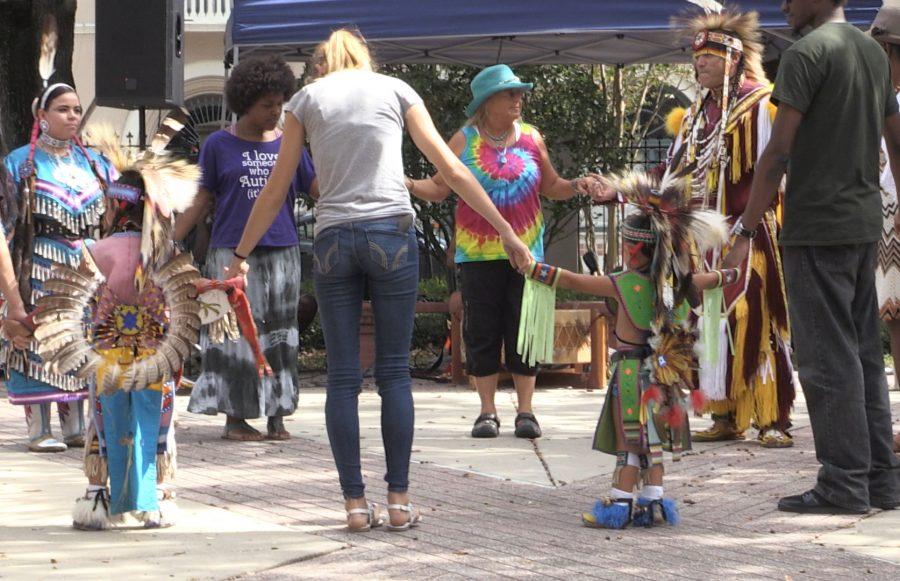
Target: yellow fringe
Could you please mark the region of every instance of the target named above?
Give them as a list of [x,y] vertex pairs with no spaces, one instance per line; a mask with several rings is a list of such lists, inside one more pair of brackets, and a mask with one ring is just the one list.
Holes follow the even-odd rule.
[[711,194],[718,191],[718,182],[719,166],[718,161],[713,161],[713,163],[711,164],[706,176],[707,180],[706,189]]
[[742,175],[741,148],[740,129],[737,129],[730,135],[731,139],[731,158],[729,163],[730,167],[731,184],[739,183]]
[[162,454],[157,454],[156,460],[157,476],[157,482],[160,483],[174,479],[176,473],[177,465],[176,458],[174,453],[167,452]]
[[95,453],[85,454],[84,463],[84,471],[85,475],[92,484],[105,484],[108,479],[108,468],[106,459]]
[[711,400],[707,401],[704,407],[703,413],[710,413],[718,415],[725,415],[734,411],[735,409],[735,402],[732,400],[717,400],[713,401]]
[[744,158],[742,167],[743,167],[745,173],[750,171],[755,162],[755,157],[753,149],[753,116],[752,110],[744,116],[743,142],[744,140]]
[[754,417],[758,426],[765,427],[772,425],[777,421],[778,416],[777,382],[774,373],[774,369],[775,359],[773,354],[769,352],[767,359],[772,366],[773,374],[763,383],[757,383],[753,391]]
[[[746,298],[739,299],[734,306],[736,322],[733,330],[734,350],[730,364],[732,371],[730,400],[708,401],[704,411],[722,415],[734,412],[736,428],[740,431],[747,430],[754,419],[761,426],[769,425],[776,421],[778,413],[777,396],[777,384],[774,374],[775,355],[770,342],[772,332],[771,319],[764,292],[760,302],[761,317],[758,322],[754,313],[754,323],[763,324],[760,335],[759,358],[756,362],[743,361],[750,321],[749,307]],[[765,253],[755,248],[750,260],[750,270],[760,276],[764,289],[767,282]],[[766,382],[760,382],[758,370],[764,369],[767,363],[773,372],[773,377],[767,378]],[[748,364],[754,366],[754,379],[749,384],[744,379],[744,369]]]

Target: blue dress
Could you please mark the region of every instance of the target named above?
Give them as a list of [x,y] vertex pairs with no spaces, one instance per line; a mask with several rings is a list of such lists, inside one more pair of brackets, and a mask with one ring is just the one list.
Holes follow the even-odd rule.
[[[31,279],[31,297],[25,302],[31,305],[44,294],[43,281],[48,280],[53,264],[64,264],[74,267],[79,266],[83,240],[95,238],[104,209],[104,192],[91,166],[92,161],[98,173],[109,183],[118,178],[118,172],[107,160],[95,152],[87,150],[87,156],[78,146],[73,146],[69,155],[59,158],[36,147],[33,160],[35,175],[33,216],[35,229]],[[53,374],[44,370],[43,362],[34,352],[13,350],[7,354],[8,345],[3,346],[2,355],[9,363],[8,395],[10,403],[23,405],[81,400],[88,396],[83,382],[73,376]],[[30,146],[26,145],[11,152],[4,160],[4,164],[19,192],[25,175]]]

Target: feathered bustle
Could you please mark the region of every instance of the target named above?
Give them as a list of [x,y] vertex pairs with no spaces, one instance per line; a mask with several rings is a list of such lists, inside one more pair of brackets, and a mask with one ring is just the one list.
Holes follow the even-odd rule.
[[[166,148],[172,137],[182,129],[187,118],[183,110],[175,109],[168,114],[151,140],[149,147],[139,155],[121,146],[118,134],[108,125],[91,126],[86,132],[90,140],[101,153],[107,157],[121,174],[128,172],[139,172],[144,182],[144,197],[145,209],[142,227],[141,264],[144,272],[165,262],[171,254],[171,238],[173,227],[174,213],[182,213],[192,205],[197,193],[201,172],[198,166],[173,156]],[[143,288],[143,277],[138,277],[136,281],[138,289]]]

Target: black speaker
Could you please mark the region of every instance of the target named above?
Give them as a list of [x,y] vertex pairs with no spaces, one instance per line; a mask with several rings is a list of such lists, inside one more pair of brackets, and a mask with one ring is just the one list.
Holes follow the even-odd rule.
[[141,107],[161,109],[184,105],[183,18],[184,0],[96,0],[95,68],[96,80],[95,98],[98,105],[130,109]]

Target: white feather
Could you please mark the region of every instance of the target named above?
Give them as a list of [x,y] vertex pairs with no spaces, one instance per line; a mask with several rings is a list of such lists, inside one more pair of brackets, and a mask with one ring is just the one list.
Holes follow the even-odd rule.
[[708,210],[697,210],[691,213],[691,219],[689,223],[689,228],[699,251],[703,253],[720,247],[728,241],[729,237],[729,230],[726,217],[716,211]]
[[700,7],[704,10],[706,14],[717,14],[721,13],[724,9],[723,5],[718,2],[714,0],[687,0],[688,2]]

